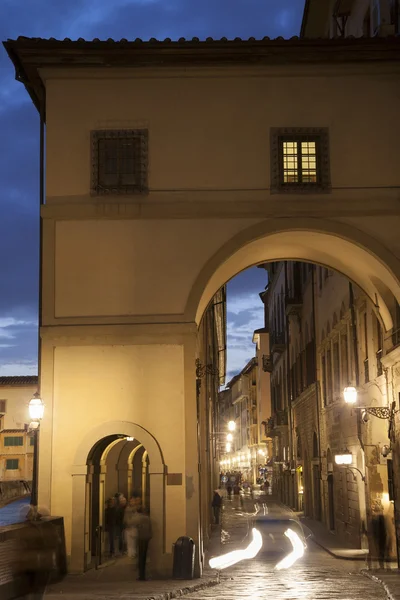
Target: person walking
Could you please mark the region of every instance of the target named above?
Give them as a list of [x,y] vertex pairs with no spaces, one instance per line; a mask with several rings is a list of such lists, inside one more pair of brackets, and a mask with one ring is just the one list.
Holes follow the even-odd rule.
[[152,527],[150,518],[146,511],[142,508],[139,508],[138,512],[139,516],[138,523],[138,561],[139,575],[138,580],[142,581],[146,580],[146,565],[147,555],[149,543],[152,537]]
[[117,516],[117,512],[115,498],[108,498],[107,505],[105,511],[105,530],[108,536],[108,540],[109,552],[110,556],[114,556],[115,550],[116,524]]
[[218,525],[219,523],[220,512],[222,504],[222,499],[217,490],[215,490],[212,502],[212,506],[214,515],[215,524]]
[[137,497],[131,497],[125,510],[124,517],[124,525],[125,539],[127,550],[128,558],[136,558],[137,554],[138,536],[138,527],[140,520],[140,514],[138,513],[141,503],[141,499]]

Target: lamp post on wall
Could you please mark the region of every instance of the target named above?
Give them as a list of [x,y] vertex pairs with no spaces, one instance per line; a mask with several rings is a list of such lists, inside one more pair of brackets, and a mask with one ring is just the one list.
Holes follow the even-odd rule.
[[42,420],[44,412],[44,405],[37,391],[29,403],[29,413],[31,421],[29,429],[32,433],[34,442],[33,443],[33,460],[32,483],[31,504],[34,508],[34,518],[36,517],[38,501],[38,460],[39,438],[40,421]]

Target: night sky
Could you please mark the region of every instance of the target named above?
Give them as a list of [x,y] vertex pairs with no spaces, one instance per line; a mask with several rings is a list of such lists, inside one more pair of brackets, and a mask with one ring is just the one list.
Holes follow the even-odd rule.
[[[196,37],[203,39],[209,36],[216,38],[280,36],[287,38],[299,34],[304,0],[0,0],[0,32],[2,40],[19,36],[93,39],[121,38],[134,39]],[[15,81],[13,67],[2,47],[0,53],[0,128],[2,139],[0,170],[1,191],[0,200],[0,375],[37,374],[37,333],[39,197],[39,118],[23,85]],[[232,280],[228,287],[228,339],[230,350],[228,354],[228,377],[241,368],[255,354],[251,339],[253,329],[263,326],[262,305],[257,294],[266,286],[266,272],[260,269],[251,269]]]

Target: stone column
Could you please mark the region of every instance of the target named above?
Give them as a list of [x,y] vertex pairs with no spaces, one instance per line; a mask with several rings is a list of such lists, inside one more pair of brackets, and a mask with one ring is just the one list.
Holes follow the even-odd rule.
[[196,394],[196,374],[195,369],[196,347],[196,334],[186,336],[184,350],[185,405],[185,455],[186,459],[185,472],[186,500],[186,534],[194,540],[196,547],[195,572],[195,577],[201,577],[201,562],[199,548],[201,543],[200,520],[199,516],[200,510],[199,483],[199,463],[197,437],[197,417]]
[[69,573],[82,573],[85,569],[85,554],[86,550],[85,545],[85,529],[86,507],[86,493],[87,465],[78,467],[74,467],[72,477],[72,503],[73,509],[71,529]]

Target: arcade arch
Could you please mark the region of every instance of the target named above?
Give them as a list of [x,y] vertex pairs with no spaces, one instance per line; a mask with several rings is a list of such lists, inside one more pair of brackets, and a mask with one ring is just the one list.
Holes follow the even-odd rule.
[[96,533],[98,526],[102,526],[103,532],[101,540],[102,550],[105,550],[106,538],[104,531],[104,520],[106,500],[118,492],[123,493],[127,499],[132,495],[140,495],[144,506],[151,511],[151,517],[154,530],[154,542],[151,548],[151,553],[156,566],[161,565],[165,547],[164,533],[165,529],[165,475],[166,469],[160,446],[154,437],[147,430],[136,424],[128,422],[110,422],[102,424],[88,433],[81,443],[76,453],[74,465],[72,469],[73,483],[73,507],[83,507],[83,510],[74,510],[72,516],[72,547],[76,550],[71,556],[71,572],[81,572],[90,568],[94,561],[96,550]]
[[386,331],[390,330],[393,324],[389,306],[392,295],[400,302],[400,261],[383,245],[373,237],[352,226],[338,221],[309,218],[277,218],[262,222],[245,229],[225,243],[204,266],[193,285],[186,305],[185,314],[188,320],[195,320],[198,325],[208,304],[218,289],[237,274],[251,266],[271,261],[291,260],[316,263],[335,270],[344,275],[363,290],[379,311]]

